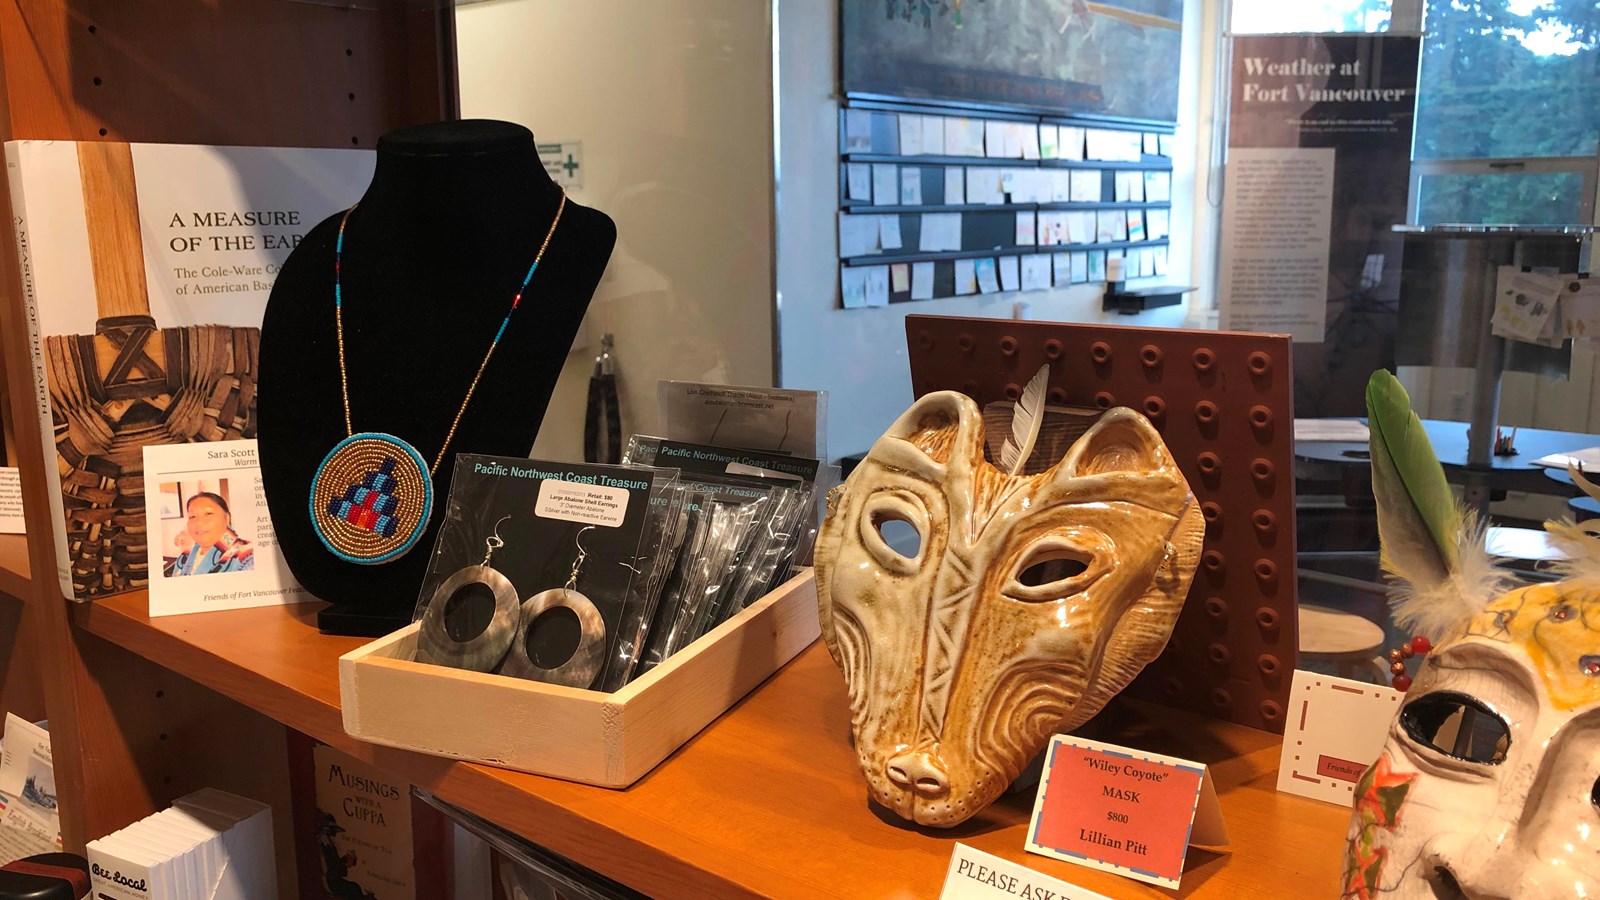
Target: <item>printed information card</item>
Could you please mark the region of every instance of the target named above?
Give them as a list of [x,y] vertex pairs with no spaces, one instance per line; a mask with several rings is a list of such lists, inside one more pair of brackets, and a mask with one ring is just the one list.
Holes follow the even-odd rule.
[[1048,750],[1025,849],[1029,851],[1170,888],[1178,888],[1188,845],[1222,846],[1229,842],[1215,789],[1207,768],[1201,764],[1064,735],[1056,735]]
[[957,842],[953,851],[945,882],[940,894],[940,900],[1108,900],[1103,895],[1045,876],[1026,867]]
[[281,556],[263,495],[256,440],[145,446],[144,453],[150,617],[303,602],[316,599],[296,582]]
[[1296,669],[1292,682],[1290,711],[1282,745],[1277,790],[1350,807],[1354,801],[1354,789],[1371,764],[1380,756],[1390,724],[1394,721],[1405,694],[1392,688]]
[[0,534],[23,534],[27,530],[24,518],[21,490],[20,471],[17,467],[0,467]]

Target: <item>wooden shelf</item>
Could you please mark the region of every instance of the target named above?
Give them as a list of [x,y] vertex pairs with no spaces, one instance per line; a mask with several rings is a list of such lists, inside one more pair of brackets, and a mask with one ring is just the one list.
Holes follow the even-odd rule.
[[[629,790],[613,791],[363,744],[344,735],[339,714],[336,659],[363,640],[322,635],[314,628],[316,604],[149,619],[146,594],[139,592],[73,608],[74,624],[312,736],[361,757],[491,822],[653,896],[800,896],[936,897],[956,840],[1112,897],[1170,897],[1173,893],[1021,851],[1032,794],[1008,796],[971,822],[948,831],[910,829],[869,804],[852,748],[843,679],[818,642]],[[1122,743],[1210,763],[1234,842],[1231,854],[1193,849],[1180,896],[1266,898],[1336,886],[1348,813],[1344,808],[1274,792],[1279,739],[1262,732],[1129,701],[1117,705],[1108,733]]]
[[24,598],[31,595],[31,568],[28,556],[27,535],[23,534],[0,535],[0,592],[16,598]]

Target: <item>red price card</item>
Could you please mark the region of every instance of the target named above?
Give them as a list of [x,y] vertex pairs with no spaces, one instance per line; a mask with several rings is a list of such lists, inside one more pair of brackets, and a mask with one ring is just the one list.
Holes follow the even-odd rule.
[[1058,734],[1048,748],[1026,850],[1170,888],[1178,888],[1188,845],[1222,846],[1229,842],[1210,774],[1202,764]]

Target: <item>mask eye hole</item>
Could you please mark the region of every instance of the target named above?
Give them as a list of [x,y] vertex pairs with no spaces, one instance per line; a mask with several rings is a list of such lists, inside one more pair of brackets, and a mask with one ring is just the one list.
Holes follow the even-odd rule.
[[1074,531],[1069,534],[1052,535],[1033,544],[1021,555],[1003,592],[1015,600],[1032,603],[1054,601],[1082,592],[1108,571],[1112,547],[1105,535],[1084,531]]
[[874,516],[873,525],[889,549],[906,560],[916,559],[920,554],[922,541],[920,532],[912,523],[903,519],[884,516]]
[[868,499],[863,506],[860,522],[860,535],[863,545],[884,569],[894,574],[909,575],[918,571],[926,551],[927,514],[920,500],[907,492],[893,491],[878,494]]
[[1413,741],[1451,758],[1483,765],[1498,765],[1506,759],[1511,743],[1509,728],[1503,719],[1480,701],[1467,695],[1453,692],[1437,692],[1425,695],[1406,704],[1400,715],[1400,725]]
[[1076,577],[1088,570],[1090,560],[1086,555],[1068,554],[1058,559],[1043,559],[1033,562],[1017,575],[1018,583],[1025,586],[1035,587]]

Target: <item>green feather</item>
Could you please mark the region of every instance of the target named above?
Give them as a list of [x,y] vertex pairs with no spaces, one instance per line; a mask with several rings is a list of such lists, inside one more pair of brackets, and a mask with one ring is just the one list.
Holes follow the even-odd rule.
[[1378,370],[1370,377],[1366,397],[1370,423],[1370,442],[1379,531],[1384,567],[1422,589],[1447,579],[1459,566],[1457,545],[1462,529],[1461,515],[1442,466],[1402,384],[1387,370]]

